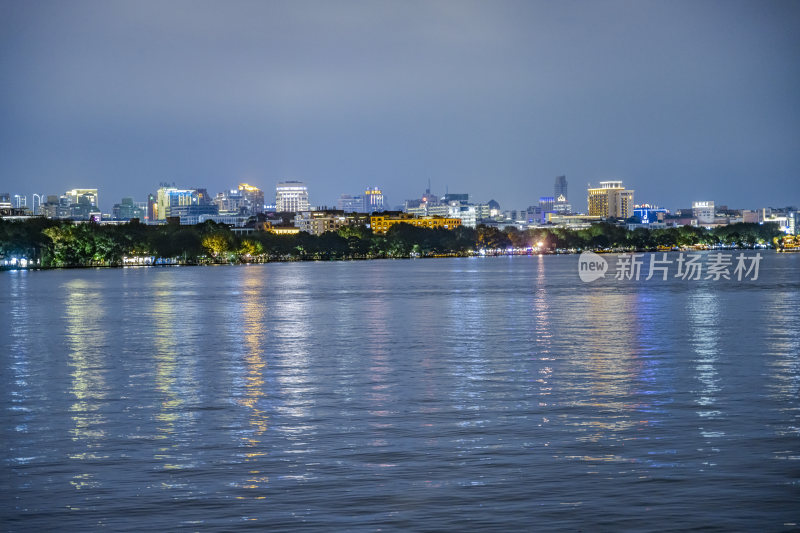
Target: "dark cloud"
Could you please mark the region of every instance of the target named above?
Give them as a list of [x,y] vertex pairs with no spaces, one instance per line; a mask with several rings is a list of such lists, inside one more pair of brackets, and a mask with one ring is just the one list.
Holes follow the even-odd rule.
[[221,190],[246,180],[271,190],[280,178],[304,179],[310,186],[313,203],[332,204],[340,193],[353,193],[368,185],[382,185],[394,203],[419,194],[430,177],[436,191],[470,191],[477,200],[495,198],[508,208],[525,207],[551,191],[554,175],[567,174],[573,202],[581,207],[585,182],[618,177],[637,190],[636,199],[678,208],[700,198],[743,207],[800,203],[800,115],[796,95],[800,93],[800,8],[796,2],[224,2],[1,2],[0,7],[0,190],[55,193],[77,186],[99,186],[105,208],[125,194],[141,198],[164,180]]

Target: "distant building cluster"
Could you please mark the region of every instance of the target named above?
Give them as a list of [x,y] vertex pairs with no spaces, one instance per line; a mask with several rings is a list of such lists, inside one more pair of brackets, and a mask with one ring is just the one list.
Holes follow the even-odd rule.
[[97,188],[75,188],[58,195],[32,195],[30,205],[25,195],[0,193],[0,218],[39,216],[50,218],[103,223],[119,223],[134,220],[148,224],[196,224],[208,221],[229,225],[239,232],[262,230],[281,234],[303,232],[318,235],[348,226],[365,226],[380,234],[401,223],[422,227],[452,229],[458,227],[474,228],[480,225],[502,228],[513,226],[519,229],[546,227],[584,228],[599,222],[614,222],[630,229],[643,228],[655,229],[687,225],[711,228],[738,222],[776,223],[784,233],[797,235],[800,231],[800,215],[796,207],[748,209],[730,209],[711,200],[693,200],[691,207],[671,212],[654,204],[634,202],[634,190],[626,188],[621,180],[600,181],[598,186],[589,185],[586,190],[585,211],[570,201],[568,181],[565,175],[555,177],[552,194],[540,196],[537,203],[526,208],[503,210],[496,200],[474,201],[467,192],[433,194],[430,184],[419,198],[409,199],[390,211],[381,187],[370,185],[357,194],[340,194],[334,209],[312,206],[307,185],[303,181],[289,180],[277,182],[273,200],[258,187],[245,183],[211,196],[204,187],[178,187],[175,183],[163,183],[141,203],[128,196],[112,206],[111,213],[101,213]]
[[[99,220],[102,216],[99,206],[98,199],[98,191],[95,187],[94,189],[72,189],[59,196],[55,195],[48,195],[42,203],[40,196],[37,208],[38,213],[46,217],[51,218],[95,219]],[[33,204],[36,205],[36,201],[38,195],[34,195],[34,200]]]
[[374,187],[365,190],[363,194],[357,195],[342,194],[337,201],[337,209],[348,212],[374,213],[385,210],[385,199],[381,189]]

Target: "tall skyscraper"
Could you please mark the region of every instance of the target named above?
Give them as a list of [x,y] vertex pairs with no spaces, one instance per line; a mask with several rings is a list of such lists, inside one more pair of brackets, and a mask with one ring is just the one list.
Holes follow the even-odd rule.
[[590,216],[597,216],[627,219],[633,215],[633,190],[626,190],[623,186],[622,181],[605,181],[600,183],[600,188],[588,188],[588,208]]
[[563,201],[564,203],[568,202],[568,190],[567,181],[566,177],[562,175],[555,178],[554,193],[554,198],[558,201],[559,196],[563,196],[564,200]]
[[276,187],[276,211],[281,212],[298,212],[310,210],[309,197],[306,185],[302,182],[289,180],[291,181],[279,182]]

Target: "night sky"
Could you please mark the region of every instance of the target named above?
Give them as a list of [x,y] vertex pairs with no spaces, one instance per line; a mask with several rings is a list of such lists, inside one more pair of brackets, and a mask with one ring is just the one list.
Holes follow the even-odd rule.
[[523,208],[552,193],[555,175],[566,174],[574,207],[586,210],[586,183],[618,178],[637,192],[634,199],[676,209],[701,199],[740,208],[800,205],[800,1],[363,1],[12,1],[0,0],[0,192],[58,194],[75,187],[98,187],[105,212],[124,195],[141,201],[162,182],[206,188],[213,194],[244,181],[264,188],[269,199],[278,180],[295,179],[308,183],[312,205],[334,205],[340,193],[358,194],[367,186],[381,186],[393,206],[420,196],[431,179],[433,192],[469,192],[475,202],[496,199],[505,210]]

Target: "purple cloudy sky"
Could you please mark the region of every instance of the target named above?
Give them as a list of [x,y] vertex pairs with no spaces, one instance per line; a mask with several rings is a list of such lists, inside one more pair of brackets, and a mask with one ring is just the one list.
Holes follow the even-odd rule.
[[743,208],[800,204],[800,2],[796,1],[319,1],[0,1],[0,192],[57,194],[74,187],[98,187],[104,210],[126,195],[141,201],[164,180],[183,186],[205,186],[212,194],[245,180],[271,193],[279,179],[299,179],[309,184],[312,203],[332,205],[340,193],[356,194],[368,185],[381,185],[393,206],[421,194],[430,178],[435,192],[469,192],[476,202],[495,198],[506,209],[523,208],[550,194],[556,174],[568,176],[572,204],[585,210],[585,183],[619,178],[636,191],[636,200],[679,209],[700,198]]

